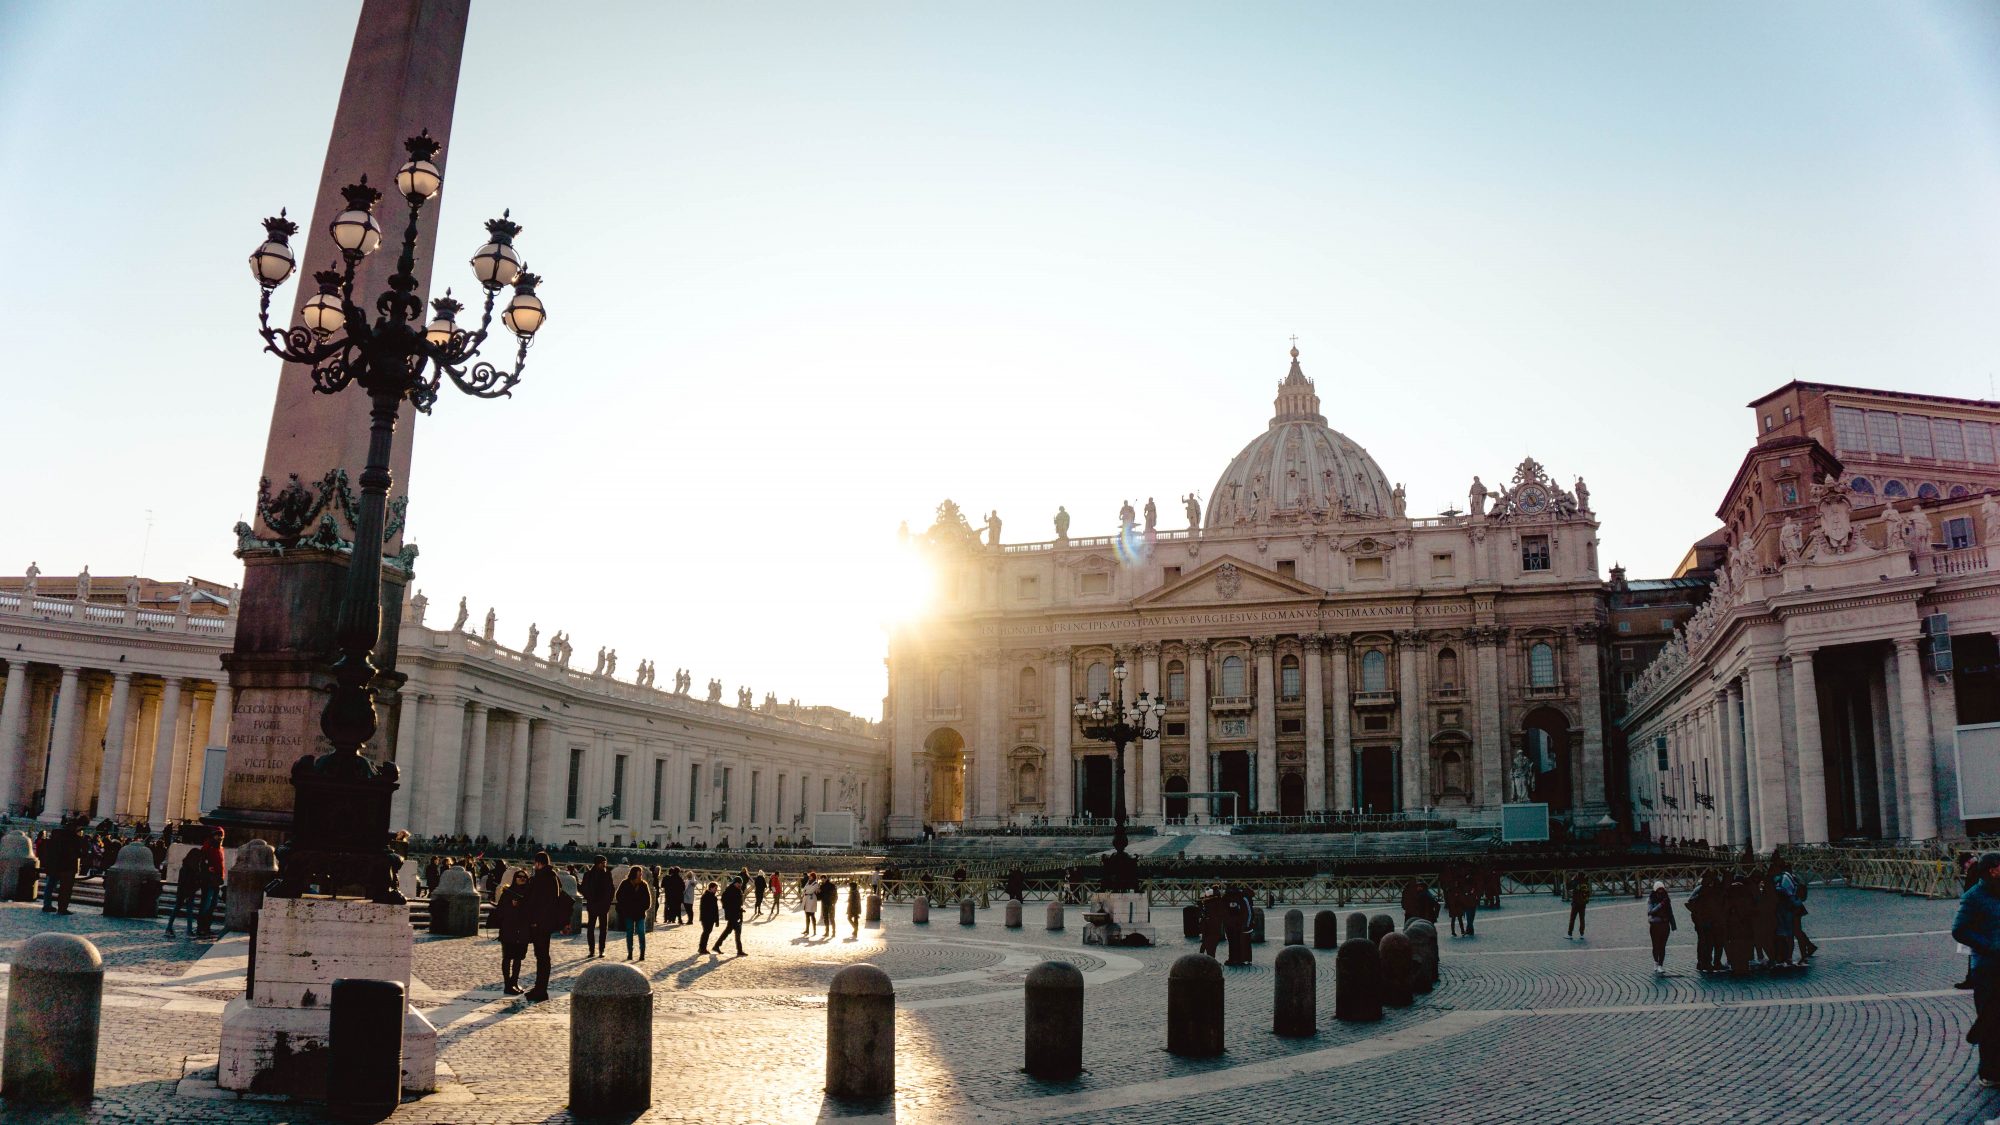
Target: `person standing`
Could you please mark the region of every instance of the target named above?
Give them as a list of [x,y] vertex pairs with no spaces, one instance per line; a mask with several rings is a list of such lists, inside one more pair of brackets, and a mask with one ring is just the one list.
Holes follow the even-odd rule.
[[1228,957],[1224,963],[1229,966],[1246,966],[1252,963],[1248,929],[1254,906],[1247,890],[1240,886],[1233,886],[1224,894],[1227,911],[1225,918],[1225,929],[1228,945]]
[[1972,951],[1970,978],[1974,983],[1975,1021],[1966,1038],[1978,1048],[1977,1080],[1981,1088],[2000,1088],[2000,851],[1980,855],[1971,868],[1978,881],[1962,895],[1951,933],[1954,940]]
[[1722,940],[1730,974],[1736,977],[1747,976],[1753,966],[1755,943],[1755,905],[1753,889],[1741,871],[1734,873],[1724,889],[1722,912]]
[[573,908],[571,900],[563,893],[547,851],[538,851],[534,857],[534,870],[527,883],[527,915],[528,937],[534,953],[537,976],[534,985],[524,996],[529,1001],[544,1001],[549,998],[548,987],[550,972],[550,939],[553,932],[568,926]]
[[[699,915],[702,928],[698,946],[698,953],[710,954],[709,938],[720,918],[719,885],[711,881],[700,896],[699,907]],[[717,940],[713,953],[720,954],[720,942]]]
[[775,920],[782,911],[784,888],[781,873],[775,870],[770,873],[769,887],[772,898],[771,920]]
[[1200,901],[1201,935],[1201,953],[1212,958],[1222,943],[1227,926],[1228,905],[1219,886],[1209,886],[1202,893]]
[[721,892],[720,903],[725,926],[722,932],[715,940],[715,951],[719,952],[724,940],[734,936],[735,951],[738,956],[746,955],[741,939],[746,888],[742,875],[733,877],[728,887]]
[[804,875],[800,889],[800,903],[805,923],[803,932],[804,936],[814,936],[818,904],[819,879],[816,873],[809,869]]
[[1011,866],[1006,878],[1006,891],[1008,899],[1014,901],[1025,901],[1025,877],[1018,864]]
[[185,913],[188,919],[187,932],[191,937],[196,927],[199,913],[198,901],[209,879],[208,858],[201,848],[193,847],[184,854],[178,872],[176,901],[165,928],[166,936],[173,936],[175,923]]
[[1719,875],[1711,870],[1703,875],[1697,887],[1686,903],[1687,912],[1695,928],[1697,939],[1697,971],[1704,974],[1722,971],[1722,935],[1724,928],[1724,892]]
[[615,897],[615,903],[625,934],[628,963],[633,959],[633,944],[636,935],[638,950],[638,960],[645,961],[647,921],[654,904],[654,897],[650,886],[646,883],[641,866],[633,865],[629,870],[626,879],[619,884]]
[[[63,915],[71,914],[69,906],[83,846],[83,842],[72,819],[64,818],[41,845],[38,857],[43,873],[43,911]],[[205,915],[201,920],[202,936],[207,936],[208,921]]]
[[492,913],[491,923],[498,933],[502,949],[503,992],[508,995],[521,995],[519,978],[532,936],[529,878],[527,872],[516,870],[509,885],[503,889]]
[[684,893],[680,870],[677,866],[668,868],[662,881],[661,896],[664,900],[664,911],[669,925],[680,924],[682,901]]
[[1793,907],[1792,930],[1803,962],[1809,962],[1816,953],[1819,946],[1808,937],[1803,927],[1802,919],[1808,912],[1805,903],[1807,896],[1807,882],[1796,875],[1788,859],[1783,862],[1782,872],[1791,885]]
[[609,915],[613,902],[615,887],[606,856],[598,855],[580,881],[580,890],[584,900],[586,915],[586,934],[590,957],[602,957],[608,944]]
[[1569,929],[1566,935],[1580,940],[1584,938],[1587,923],[1586,918],[1586,909],[1592,893],[1589,879],[1580,871],[1571,876],[1568,887],[1570,900]]
[[1678,928],[1671,902],[1671,898],[1663,881],[1656,881],[1648,900],[1647,912],[1656,976],[1666,976],[1666,970],[1664,964],[1669,933]]
[[846,907],[847,917],[850,924],[851,938],[858,938],[858,931],[861,914],[861,899],[858,878],[850,877]]
[[769,883],[765,872],[761,869],[755,873],[751,884],[754,891],[754,906],[751,917],[759,917],[763,912],[764,906]]

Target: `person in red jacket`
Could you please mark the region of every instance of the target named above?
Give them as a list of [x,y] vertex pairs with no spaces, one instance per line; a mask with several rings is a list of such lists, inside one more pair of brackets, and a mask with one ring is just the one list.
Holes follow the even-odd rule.
[[218,893],[226,878],[225,860],[222,845],[224,830],[220,827],[213,829],[208,840],[200,848],[206,870],[203,884],[200,890],[199,911],[195,919],[197,927],[196,938],[209,938],[219,936],[211,931],[211,922]]

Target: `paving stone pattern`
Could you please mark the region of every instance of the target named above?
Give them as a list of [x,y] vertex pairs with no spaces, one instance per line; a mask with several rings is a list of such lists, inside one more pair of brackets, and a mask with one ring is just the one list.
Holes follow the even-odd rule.
[[[1618,898],[1593,901],[1588,942],[1565,940],[1566,908],[1548,896],[1519,896],[1480,914],[1478,938],[1441,937],[1443,980],[1437,991],[1371,1025],[1335,1022],[1332,951],[1317,953],[1319,1033],[1309,1040],[1280,1039],[1270,1032],[1274,943],[1257,948],[1253,967],[1227,970],[1226,1055],[1187,1061],[1165,1053],[1165,974],[1172,960],[1194,948],[1164,924],[1158,949],[1083,949],[1076,907],[1066,933],[1003,929],[998,902],[969,929],[950,919],[918,928],[892,908],[886,927],[805,940],[794,912],[746,927],[747,958],[695,956],[696,926],[655,930],[644,964],[657,993],[655,1105],[644,1121],[781,1122],[838,1119],[1095,1122],[1132,1114],[1147,1122],[1672,1122],[1973,1123],[2000,1116],[2000,1093],[1978,1090],[1963,1035],[1972,1018],[1968,994],[1949,988],[1964,970],[1946,935],[1953,904],[1841,889],[1815,889],[1808,927],[1823,949],[1810,970],[1738,981],[1695,975],[1691,926],[1675,935],[1667,978],[1654,976],[1639,904]],[[44,914],[33,904],[0,904],[0,960],[45,929],[82,934],[100,946],[109,967],[97,1102],[72,1118],[4,1105],[0,1121],[316,1122],[330,1119],[318,1106],[194,1097],[203,1084],[185,1077],[216,1052],[221,1004],[241,989],[240,946],[164,938],[159,923]],[[423,938],[415,949],[416,1001],[437,1024],[449,1080],[440,1096],[405,1103],[392,1121],[438,1125],[566,1122],[568,989],[585,964],[582,938],[560,938],[552,1000],[539,1006],[501,995],[492,938]],[[823,1097],[824,989],[837,969],[862,960],[880,965],[896,980],[898,1079],[894,1103],[847,1107]],[[1085,1075],[1047,1084],[1022,1075],[1022,977],[1036,961],[1063,958],[1086,973]],[[623,961],[623,936],[613,936],[611,960]]]

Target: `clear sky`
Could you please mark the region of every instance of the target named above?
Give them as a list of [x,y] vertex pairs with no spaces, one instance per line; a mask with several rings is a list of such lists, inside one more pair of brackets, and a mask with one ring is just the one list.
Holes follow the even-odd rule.
[[[1988,398],[2000,356],[2000,4],[1959,2],[1379,4],[732,3],[557,6],[476,0],[444,193],[437,284],[466,288],[482,219],[512,206],[552,315],[512,401],[447,397],[417,427],[409,530],[435,619],[465,594],[517,645],[529,622],[670,670],[878,715],[895,526],[923,529],[942,497],[1005,517],[1008,540],[1045,539],[1059,503],[1080,535],[1109,531],[1120,501],[1204,494],[1236,451],[1264,428],[1293,333],[1333,424],[1368,448],[1421,514],[1462,503],[1471,475],[1503,480],[1525,454],[1591,483],[1606,563],[1661,575],[1702,535],[1753,431],[1745,401],[1794,377]],[[309,212],[358,4],[14,3],[0,4],[0,306],[10,322],[0,383],[0,570],[238,578],[229,528],[252,507],[279,367],[253,336],[256,289],[242,261],[279,205]]]

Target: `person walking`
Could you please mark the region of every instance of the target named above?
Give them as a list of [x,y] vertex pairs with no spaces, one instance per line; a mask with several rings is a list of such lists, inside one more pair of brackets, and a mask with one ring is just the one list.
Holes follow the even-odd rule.
[[742,928],[744,913],[744,905],[747,889],[742,876],[738,874],[721,893],[720,902],[725,926],[721,934],[715,939],[714,950],[720,952],[723,941],[733,935],[736,953],[739,957],[747,955],[742,945]]
[[[699,915],[702,928],[698,946],[698,953],[706,954],[711,952],[709,945],[709,938],[720,918],[719,885],[714,882],[710,882],[700,896],[699,907]],[[720,954],[720,941],[712,952]]]
[[753,919],[762,915],[769,883],[765,872],[760,869],[755,874],[752,880],[751,885],[754,891],[754,905],[751,915]]
[[1227,923],[1228,906],[1220,887],[1211,885],[1202,892],[1200,901],[1201,935],[1201,953],[1212,958],[1223,941]]
[[1668,936],[1677,926],[1670,896],[1663,881],[1656,881],[1648,900],[1647,912],[1656,976],[1666,976],[1665,961]]
[[174,936],[176,921],[185,913],[188,919],[186,932],[192,937],[201,911],[197,903],[211,880],[207,856],[201,848],[193,847],[184,854],[178,871],[176,901],[165,928],[167,936]]
[[498,932],[502,955],[503,992],[508,995],[519,995],[523,991],[519,984],[519,978],[532,936],[529,876],[525,871],[516,870],[508,886],[502,890],[491,916],[491,923]]
[[225,883],[227,874],[223,846],[224,830],[218,826],[212,830],[207,841],[200,846],[206,871],[199,901],[199,912],[194,919],[196,926],[194,937],[205,938],[220,936],[210,930],[218,894]]
[[618,886],[615,896],[615,904],[625,935],[628,962],[633,961],[633,944],[636,936],[638,949],[638,960],[645,961],[647,921],[654,904],[652,889],[645,881],[642,868],[634,864],[629,870],[626,878]]
[[1569,926],[1567,937],[1584,940],[1587,922],[1586,917],[1586,909],[1592,893],[1590,881],[1581,871],[1572,875],[1568,883],[1570,903]]
[[1799,910],[1796,894],[1796,884],[1781,859],[1773,859],[1771,866],[1771,883],[1774,913],[1773,944],[1773,967],[1789,969],[1796,967],[1793,960],[1796,918]]
[[550,972],[550,941],[552,932],[568,927],[573,907],[572,902],[563,892],[547,852],[538,850],[534,857],[534,870],[527,883],[527,928],[536,963],[536,981],[524,996],[528,1001],[545,1001],[549,998],[548,987]]
[[586,936],[590,957],[602,957],[608,944],[609,914],[613,903],[615,887],[606,856],[598,855],[580,881],[580,890],[584,900],[586,915]]
[[660,889],[664,904],[664,913],[670,926],[680,924],[682,901],[684,892],[680,869],[676,866],[667,869]]
[[770,916],[771,920],[776,920],[782,910],[784,899],[784,886],[781,873],[775,870],[770,873],[769,884],[772,901]]
[[693,871],[689,869],[682,874],[682,887],[681,906],[683,923],[691,926],[694,922],[694,915],[699,886]]
[[[43,874],[43,912],[67,915],[84,843],[73,820],[65,817],[38,848],[38,858]],[[202,936],[206,936],[208,923],[206,917],[201,919]]]
[[831,939],[835,930],[835,905],[838,899],[839,889],[836,881],[831,877],[823,877],[818,888],[821,933],[822,939]]
[[800,904],[805,923],[803,934],[809,937],[814,935],[818,906],[818,894],[819,880],[816,872],[809,869],[804,875],[800,888]]
[[1963,894],[1950,934],[1957,943],[1971,950],[1971,969],[1969,976],[1974,983],[1975,1020],[1966,1040],[1978,1047],[1977,1081],[1982,1088],[2000,1088],[2000,852],[1987,852],[1975,859],[1972,870],[1978,881]]
[[1782,874],[1790,882],[1793,910],[1792,929],[1802,962],[1809,962],[1816,953],[1819,946],[1809,938],[1804,929],[1802,919],[1808,912],[1805,903],[1807,896],[1807,882],[1796,875],[1789,860],[1785,859],[1782,866]]
[[861,914],[861,898],[858,878],[850,877],[846,907],[847,917],[850,924],[851,938],[858,938],[858,932]]
[[1227,910],[1224,923],[1228,946],[1228,957],[1224,963],[1229,966],[1249,966],[1252,962],[1248,929],[1254,905],[1247,890],[1240,886],[1232,886],[1225,894],[1225,903]]

